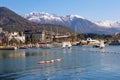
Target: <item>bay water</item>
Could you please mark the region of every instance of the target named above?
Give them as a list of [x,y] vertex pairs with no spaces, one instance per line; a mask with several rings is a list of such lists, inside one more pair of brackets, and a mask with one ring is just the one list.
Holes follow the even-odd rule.
[[[49,49],[33,48],[14,50],[0,50],[0,80],[120,80],[120,46],[106,46],[104,49],[94,48],[91,46],[76,46],[72,47],[72,49],[53,48]],[[62,60],[61,61],[57,61],[53,63],[37,64],[41,61],[44,61],[58,59],[58,58],[62,58]]]

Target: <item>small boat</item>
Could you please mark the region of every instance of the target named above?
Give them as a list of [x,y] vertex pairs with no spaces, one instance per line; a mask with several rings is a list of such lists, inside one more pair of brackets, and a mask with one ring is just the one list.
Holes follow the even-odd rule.
[[29,47],[25,46],[20,46],[19,49],[27,49]]
[[68,48],[68,49],[72,47],[71,43],[69,42],[63,42],[62,44],[62,48]]
[[98,48],[103,49],[105,46],[104,41],[102,41],[98,44],[93,45],[93,48]]
[[105,46],[104,42],[102,41],[101,40],[100,44],[93,45],[94,48],[98,48],[103,49]]
[[101,42],[99,48],[102,49],[106,46],[105,45],[104,42]]
[[43,49],[49,49],[53,47],[54,46],[50,43],[47,43],[43,45],[40,47]]

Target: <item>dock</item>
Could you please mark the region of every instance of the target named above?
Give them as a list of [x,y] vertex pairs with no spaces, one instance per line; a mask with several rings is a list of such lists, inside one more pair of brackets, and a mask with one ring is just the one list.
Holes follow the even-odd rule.
[[12,46],[0,46],[0,50],[16,50],[17,48],[18,47]]

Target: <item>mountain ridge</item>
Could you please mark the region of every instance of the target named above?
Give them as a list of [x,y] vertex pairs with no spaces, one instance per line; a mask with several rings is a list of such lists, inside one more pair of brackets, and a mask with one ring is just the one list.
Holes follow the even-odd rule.
[[101,23],[95,22],[93,22],[81,16],[77,15],[73,15],[59,16],[55,14],[53,15],[54,14],[45,13],[45,12],[41,14],[40,12],[34,13],[36,12],[29,14],[28,14],[25,16],[24,17],[29,20],[33,22],[39,23],[42,24],[47,24],[45,23],[54,24],[61,25],[69,27],[75,30],[75,27],[77,27],[77,30],[76,31],[80,33],[100,33],[100,34],[102,33],[109,34],[117,32],[120,30],[119,27],[114,27],[114,25],[113,25],[109,27],[110,26],[105,26]]
[[[50,30],[50,28],[58,28],[60,33],[64,33],[69,32],[73,33],[75,31],[70,29],[70,28],[63,26],[58,25],[44,24],[40,24],[33,22],[30,21],[24,18],[13,11],[5,7],[0,7],[0,27],[4,29],[3,30],[11,32],[16,31],[32,30],[35,30],[36,29],[41,31],[45,29],[43,28],[46,27],[46,30]],[[53,29],[53,32],[56,32],[56,29]]]
[[[29,15],[24,16],[24,18],[22,15],[22,17],[13,11],[12,11],[9,9],[5,7],[0,7],[0,27],[4,28],[3,29],[3,30],[12,31],[23,31],[27,29],[44,29],[40,27],[42,26],[40,25],[49,24],[51,26],[50,24],[52,24],[52,26],[59,27],[66,29],[68,29],[67,31],[69,32],[69,30],[73,31],[74,30],[78,32],[81,33],[90,33],[107,34],[112,34],[116,32],[119,32],[120,30],[118,23],[119,25],[118,21],[117,23],[118,27],[107,27],[109,28],[101,26],[81,16],[77,15],[73,15],[59,16],[55,14],[52,14],[52,15],[48,13],[32,13]],[[47,25],[49,29],[50,30],[49,26]],[[63,27],[60,26],[65,26]],[[70,27],[71,29],[69,29]],[[71,30],[72,28],[73,30]],[[67,25],[67,28],[66,27]]]
[[9,9],[5,7],[0,7],[0,27],[1,27],[6,30],[11,31],[13,27],[15,30],[16,28],[16,31],[22,30],[23,31],[25,29],[34,29],[36,25],[37,28],[38,26],[36,23],[32,22],[29,21],[19,15],[13,11],[12,11]]

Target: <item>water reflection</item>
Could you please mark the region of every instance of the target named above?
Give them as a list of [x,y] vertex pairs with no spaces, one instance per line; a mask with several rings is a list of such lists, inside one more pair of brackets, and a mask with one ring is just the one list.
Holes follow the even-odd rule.
[[0,59],[10,58],[21,57],[25,57],[25,51],[20,52],[12,51],[0,51]]
[[34,56],[50,56],[56,54],[56,52],[54,52],[42,51],[36,52],[32,51],[34,52],[30,51],[3,51],[5,50],[2,51],[1,49],[0,54],[0,59],[14,58],[21,58],[19,57],[23,58],[21,57]]
[[72,49],[72,48],[68,49],[63,49],[63,53],[71,53]]
[[[13,50],[9,51],[8,49],[8,51],[2,50],[0,52],[0,74],[5,74],[10,73],[19,72],[27,70],[35,69],[36,67],[36,69],[41,68],[42,70],[47,72],[47,73],[49,72],[48,67],[51,65],[49,64],[39,66],[37,63],[40,61],[44,60],[48,60],[62,57],[60,55],[59,57],[59,52],[53,51],[53,52],[49,50],[38,50],[30,49],[28,50],[19,50],[13,51],[15,50],[11,51]],[[59,64],[56,65],[59,66]]]
[[[0,51],[0,79],[7,80],[7,79],[10,80],[16,79],[20,80],[39,79],[37,80],[50,79],[57,80],[58,78],[66,80],[66,76],[67,78],[67,80],[74,80],[82,78],[91,78],[92,79],[96,77],[108,76],[108,73],[106,72],[110,72],[109,75],[111,75],[114,73],[120,74],[120,72],[119,72],[115,72],[120,70],[119,66],[120,66],[119,62],[120,54],[106,53],[106,50],[108,53],[109,48],[107,48],[102,51],[102,50],[90,47],[74,47],[71,49],[63,49],[59,48],[43,50],[44,49],[29,49],[25,50],[7,51]],[[64,60],[57,62],[57,61],[53,63],[43,64],[36,64],[40,61],[47,60],[55,59],[57,58],[61,58]],[[103,80],[104,80],[104,78],[100,79]],[[96,80],[98,79],[93,79]],[[72,76],[74,77],[71,77]]]

